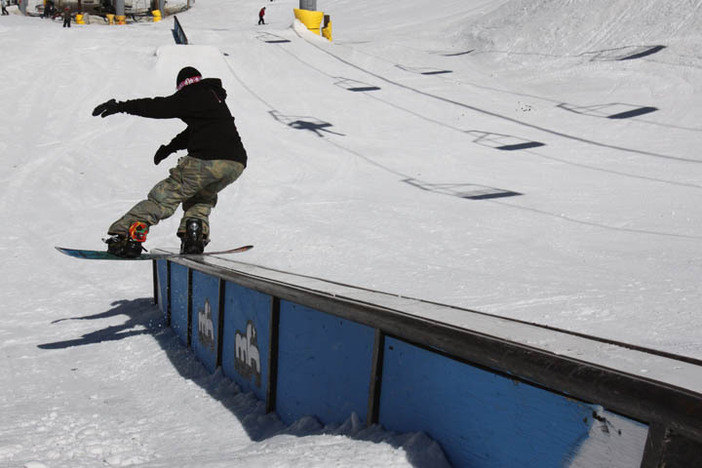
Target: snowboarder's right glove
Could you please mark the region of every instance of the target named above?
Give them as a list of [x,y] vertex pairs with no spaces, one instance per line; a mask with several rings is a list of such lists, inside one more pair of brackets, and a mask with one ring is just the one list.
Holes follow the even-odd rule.
[[116,113],[122,112],[122,108],[121,103],[118,103],[114,98],[99,105],[93,110],[92,115],[95,116],[99,115],[103,118]]
[[170,147],[169,145],[161,145],[157,151],[154,156],[154,164],[157,165],[171,154],[174,152]]

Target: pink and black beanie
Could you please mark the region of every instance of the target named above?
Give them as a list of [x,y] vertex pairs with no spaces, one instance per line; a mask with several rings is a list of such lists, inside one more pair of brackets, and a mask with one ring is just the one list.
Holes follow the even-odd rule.
[[195,67],[188,66],[181,69],[178,74],[176,82],[177,90],[181,90],[185,86],[199,82],[202,78],[201,74]]

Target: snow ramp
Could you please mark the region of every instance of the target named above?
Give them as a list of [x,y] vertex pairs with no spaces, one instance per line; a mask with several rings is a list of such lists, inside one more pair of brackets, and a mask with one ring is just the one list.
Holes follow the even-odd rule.
[[378,424],[393,432],[422,432],[438,442],[454,467],[591,467],[595,466],[690,467],[702,458],[702,363],[695,360],[482,313],[210,256],[196,259],[174,258],[154,261],[154,295],[169,326],[210,372],[219,371],[262,401],[288,425],[310,415],[325,424],[338,424],[353,417],[370,426]]
[[192,66],[198,69],[207,77],[221,77],[226,86],[226,77],[231,76],[231,71],[224,59],[222,53],[218,48],[213,46],[191,45],[167,45],[158,47],[156,54],[157,59],[155,67],[155,72],[162,81],[174,80],[178,73],[183,67]]

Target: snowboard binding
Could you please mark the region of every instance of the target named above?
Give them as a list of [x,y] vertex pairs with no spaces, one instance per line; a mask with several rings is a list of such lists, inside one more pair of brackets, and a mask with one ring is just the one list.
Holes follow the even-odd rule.
[[135,258],[141,255],[142,251],[146,251],[142,244],[146,241],[146,237],[148,232],[148,225],[138,221],[131,224],[127,235],[120,234],[116,234],[106,240],[108,254],[109,253],[119,257],[128,258]]
[[180,254],[202,254],[207,243],[209,243],[209,239],[205,236],[203,231],[202,220],[193,218],[186,219],[186,232],[178,234],[181,239],[181,245]]

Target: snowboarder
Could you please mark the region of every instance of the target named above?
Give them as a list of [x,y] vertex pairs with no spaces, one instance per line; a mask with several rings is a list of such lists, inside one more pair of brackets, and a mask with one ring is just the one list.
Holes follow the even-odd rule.
[[1,0],[1,3],[2,15],[9,15],[9,13],[7,9],[6,10],[7,4],[7,0]]
[[157,164],[178,150],[187,149],[188,153],[170,171],[170,176],[154,186],[147,199],[138,203],[108,229],[108,252],[119,256],[133,258],[139,256],[149,228],[172,215],[181,203],[184,213],[176,235],[181,238],[181,254],[201,254],[210,239],[209,215],[217,200],[217,193],[235,181],[244,171],[247,161],[247,155],[234,122],[234,118],[225,102],[226,94],[220,79],[214,78],[203,79],[201,73],[193,67],[188,66],[180,70],[176,78],[177,91],[170,96],[129,100],[120,102],[112,99],[96,107],[93,112],[94,116],[106,117],[119,112],[155,119],[179,118],[187,124],[186,128],[166,145],[161,145],[152,159]]
[[71,12],[69,7],[65,7],[63,17],[63,27],[66,28],[66,27],[70,28],[71,26]]
[[263,7],[259,12],[259,18],[258,25],[265,25],[265,23],[264,19],[266,7]]

